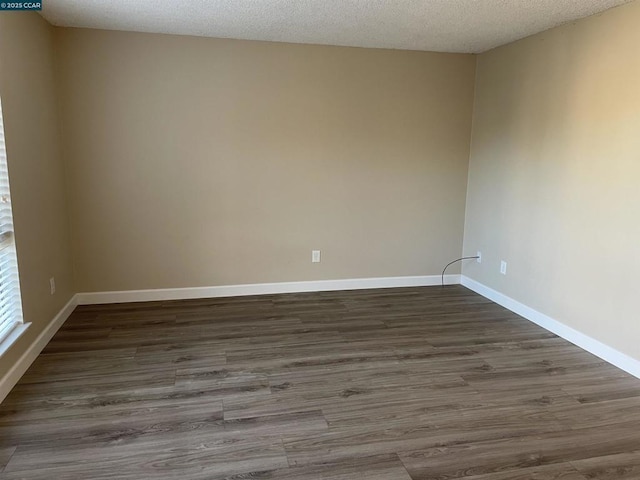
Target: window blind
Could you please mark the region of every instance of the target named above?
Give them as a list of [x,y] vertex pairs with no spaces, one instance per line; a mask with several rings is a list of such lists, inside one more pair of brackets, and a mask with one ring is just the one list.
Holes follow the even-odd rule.
[[0,100],[0,345],[11,334],[14,329],[23,323],[17,261],[13,230],[13,222],[7,160],[6,155],[2,105]]

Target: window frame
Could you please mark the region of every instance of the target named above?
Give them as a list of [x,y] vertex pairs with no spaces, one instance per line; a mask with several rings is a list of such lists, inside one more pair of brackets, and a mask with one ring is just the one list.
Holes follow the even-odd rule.
[[[20,286],[18,262],[13,225],[13,212],[11,204],[11,195],[9,181],[9,171],[6,148],[2,103],[0,98],[0,359],[29,327],[31,323],[24,323]],[[3,278],[9,287],[5,288],[2,282]]]

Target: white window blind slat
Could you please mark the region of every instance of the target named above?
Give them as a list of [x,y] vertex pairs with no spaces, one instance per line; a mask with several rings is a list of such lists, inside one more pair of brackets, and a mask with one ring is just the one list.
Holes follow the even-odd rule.
[[1,329],[0,327],[0,346],[5,339],[12,333],[15,328],[21,324],[21,322],[9,322],[5,324]]
[[0,101],[0,345],[9,336],[16,327],[23,323],[16,252],[13,233],[13,218],[12,214],[8,167],[7,163],[2,106]]

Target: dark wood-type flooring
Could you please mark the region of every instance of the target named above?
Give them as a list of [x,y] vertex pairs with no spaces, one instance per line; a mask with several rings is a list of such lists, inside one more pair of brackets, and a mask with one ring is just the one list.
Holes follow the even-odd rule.
[[463,478],[467,480],[533,480],[640,479],[640,381],[461,286],[441,287],[318,293],[79,307],[0,407],[0,478],[8,480],[125,479],[415,480]]

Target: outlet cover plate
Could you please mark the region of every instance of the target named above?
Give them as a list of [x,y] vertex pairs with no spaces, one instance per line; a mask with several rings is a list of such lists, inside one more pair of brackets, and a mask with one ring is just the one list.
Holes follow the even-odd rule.
[[507,262],[503,261],[501,261],[500,268],[500,272],[501,274],[506,275],[507,273]]

